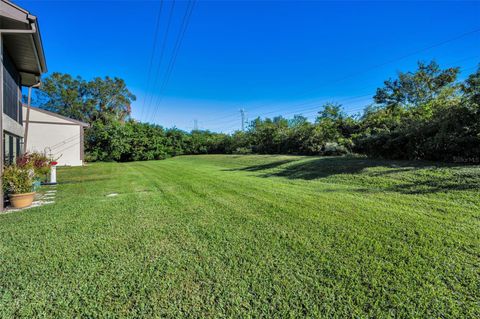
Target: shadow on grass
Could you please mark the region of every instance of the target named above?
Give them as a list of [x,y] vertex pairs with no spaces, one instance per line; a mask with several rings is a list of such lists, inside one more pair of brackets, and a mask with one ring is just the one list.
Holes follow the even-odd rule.
[[297,161],[299,161],[295,159],[289,159],[285,160],[281,160],[269,163],[256,165],[239,168],[233,169],[229,169],[229,171],[261,171],[266,170],[273,169],[286,164]]
[[304,161],[289,166],[279,171],[265,174],[265,177],[272,176],[276,176],[285,177],[291,179],[298,179],[311,180],[321,178],[325,178],[333,175],[346,174],[359,174],[367,168],[379,166],[385,166],[385,161],[379,162],[362,158],[354,158],[332,157],[330,158],[320,158]]
[[386,188],[385,191],[399,192],[405,194],[424,194],[442,192],[456,191],[475,190],[479,190],[480,186],[479,179],[468,181],[467,180],[460,182],[462,183],[453,182],[448,178],[436,178],[429,181],[425,181],[412,183],[408,183],[400,184],[392,186]]
[[[305,160],[283,160],[265,164],[244,167],[235,170],[258,172],[265,171],[259,176],[264,178],[273,177],[281,177],[289,179],[313,180],[340,177],[344,175],[353,175],[340,182],[360,187],[355,191],[367,193],[371,192],[388,191],[409,194],[419,194],[480,189],[480,167],[454,164],[413,161],[405,161],[381,160],[353,157],[329,157],[327,158],[316,158]],[[368,170],[376,167],[382,170]]]

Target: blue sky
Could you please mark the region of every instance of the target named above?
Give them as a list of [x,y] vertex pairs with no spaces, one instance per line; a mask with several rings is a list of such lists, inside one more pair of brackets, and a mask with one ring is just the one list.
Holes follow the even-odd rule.
[[240,127],[239,108],[244,108],[248,117],[303,114],[312,118],[324,101],[343,102],[346,112],[355,113],[371,102],[371,97],[384,80],[395,75],[397,71],[413,70],[417,61],[435,59],[442,67],[459,66],[470,74],[480,61],[480,32],[461,35],[480,28],[480,2],[313,2],[197,1],[192,14],[169,80],[163,92],[159,91],[188,3],[184,1],[176,1],[173,10],[172,21],[165,46],[163,62],[155,85],[156,71],[172,2],[165,1],[160,15],[157,47],[149,83],[148,74],[160,1],[15,1],[39,17],[49,72],[63,72],[88,78],[109,75],[123,78],[137,98],[133,105],[133,117],[165,126],[191,130],[196,118],[199,128],[230,132]]

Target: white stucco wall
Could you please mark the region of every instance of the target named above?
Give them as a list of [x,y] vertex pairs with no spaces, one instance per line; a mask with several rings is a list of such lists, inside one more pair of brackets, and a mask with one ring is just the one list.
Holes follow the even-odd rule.
[[[81,134],[83,130],[82,126],[54,116],[40,112],[31,108],[27,145],[27,151],[35,151],[43,153],[51,154],[54,158],[58,158],[58,165],[63,166],[80,166],[84,163],[81,159]],[[24,106],[24,120],[26,117],[26,110]],[[37,123],[39,122],[46,122],[44,123]]]

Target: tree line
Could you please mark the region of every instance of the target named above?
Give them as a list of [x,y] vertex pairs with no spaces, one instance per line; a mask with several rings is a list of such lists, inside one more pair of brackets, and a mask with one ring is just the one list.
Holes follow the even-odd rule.
[[270,118],[257,118],[249,123],[246,130],[227,134],[213,132],[206,130],[195,130],[188,132],[174,128],[164,128],[158,125],[138,122],[131,118],[131,104],[135,99],[123,80],[116,78],[98,78],[88,81],[65,74],[54,73],[44,80],[44,85],[34,99],[39,107],[91,124],[86,132],[85,147],[88,161],[129,161],[161,159],[184,154],[279,154],[334,155],[357,153],[375,157],[395,159],[416,159],[480,163],[480,67],[463,81],[458,80],[460,69],[456,67],[443,69],[435,62],[426,63],[420,62],[414,72],[399,72],[395,79],[386,80],[373,96],[374,103],[366,106],[362,114],[348,115],[339,103],[327,103],[321,107],[313,123],[300,114],[287,119],[281,116]]

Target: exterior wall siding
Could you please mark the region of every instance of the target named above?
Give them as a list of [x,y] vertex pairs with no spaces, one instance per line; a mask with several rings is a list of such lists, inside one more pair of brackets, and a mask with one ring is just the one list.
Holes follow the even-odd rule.
[[[28,138],[27,151],[35,151],[45,153],[54,157],[60,166],[79,166],[83,165],[83,156],[82,152],[83,148],[83,138],[82,140],[83,126],[43,113],[32,108],[30,112],[30,116]],[[24,106],[23,110],[25,114],[27,109]]]

